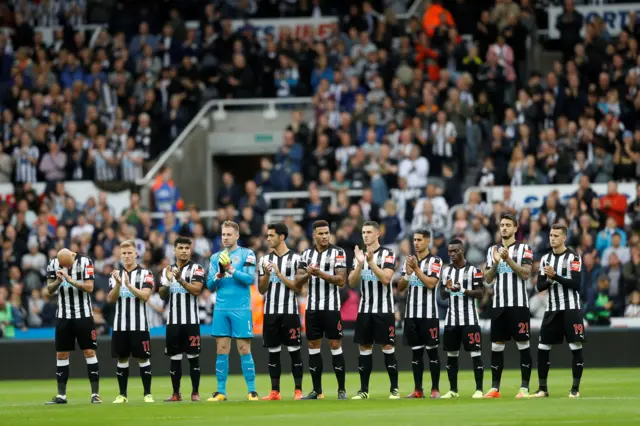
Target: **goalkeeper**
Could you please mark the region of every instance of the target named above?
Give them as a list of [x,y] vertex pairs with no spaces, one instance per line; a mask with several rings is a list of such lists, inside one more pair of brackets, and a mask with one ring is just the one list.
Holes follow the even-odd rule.
[[235,222],[225,221],[222,226],[222,242],[224,250],[212,255],[210,259],[210,267],[207,280],[207,287],[216,293],[216,300],[213,317],[212,334],[216,338],[217,350],[216,370],[217,390],[208,401],[227,401],[226,388],[228,375],[231,338],[236,339],[242,370],[248,389],[248,400],[255,401],[259,399],[255,386],[255,367],[251,352],[251,341],[253,334],[250,288],[254,281],[256,266],[256,257],[252,250],[246,248],[238,247],[239,229]]

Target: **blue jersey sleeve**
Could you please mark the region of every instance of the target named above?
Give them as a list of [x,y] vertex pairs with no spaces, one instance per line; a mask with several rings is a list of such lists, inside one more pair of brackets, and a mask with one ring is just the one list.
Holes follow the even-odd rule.
[[218,261],[219,253],[214,253],[210,258],[210,265],[208,273],[207,282],[206,280],[207,286],[211,291],[215,291],[217,284],[218,280],[216,276],[219,272],[219,268]]
[[249,286],[254,283],[254,279],[256,268],[256,257],[253,251],[249,249],[243,249],[243,260],[241,269],[235,269],[232,277],[242,284]]

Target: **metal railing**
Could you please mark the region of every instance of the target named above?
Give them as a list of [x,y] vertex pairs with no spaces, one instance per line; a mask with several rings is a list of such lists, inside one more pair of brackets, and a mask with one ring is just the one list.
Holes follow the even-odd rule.
[[140,186],[146,186],[150,185],[155,177],[166,162],[173,156],[197,125],[203,120],[213,107],[218,107],[213,116],[213,120],[224,120],[226,117],[225,106],[252,106],[267,105],[265,112],[265,119],[274,119],[278,116],[273,114],[276,105],[303,105],[312,103],[312,98],[307,97],[305,98],[273,98],[217,100],[211,100],[206,103],[178,136],[170,146],[158,159],[150,170],[146,174],[143,178],[138,180],[136,184]]

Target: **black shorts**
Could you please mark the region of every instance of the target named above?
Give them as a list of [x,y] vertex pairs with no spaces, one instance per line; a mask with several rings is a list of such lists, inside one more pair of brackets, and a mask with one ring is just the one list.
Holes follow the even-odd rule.
[[341,320],[341,315],[340,311],[312,310],[307,310],[305,314],[305,322],[306,336],[307,340],[312,341],[321,339],[325,337],[330,340],[338,340],[342,338],[343,334],[343,330]]
[[438,319],[414,318],[405,318],[403,332],[403,341],[404,345],[412,347],[421,346],[438,346],[439,342],[439,331],[440,327]]
[[567,343],[578,343],[585,342],[585,333],[583,313],[579,310],[564,310],[566,311],[545,312],[542,323],[540,333],[540,343],[550,345],[561,344],[565,338]]
[[299,314],[265,314],[263,328],[263,346],[269,348],[274,348],[283,345],[290,347],[301,346],[301,323]]
[[355,330],[354,341],[356,343],[366,345],[378,344],[383,345],[395,345],[395,315],[392,313],[385,314],[369,313],[358,313]]
[[530,312],[528,307],[506,307],[502,308],[494,308],[492,312],[491,327],[491,342],[505,342],[513,339],[515,342],[524,342],[530,340]]
[[149,331],[113,331],[112,338],[112,346],[111,344],[113,358],[128,358],[131,356],[138,359],[147,359],[151,357],[150,344],[150,336]]
[[76,339],[81,350],[97,349],[97,341],[93,318],[88,318],[74,319],[65,319],[59,318],[56,320],[55,341],[55,348],[57,352],[69,352],[75,350]]
[[165,353],[170,356],[181,354],[185,353],[189,355],[198,355],[201,351],[200,324],[171,324],[166,326],[166,340]]
[[452,352],[459,351],[461,343],[463,346],[465,351],[470,352],[477,351],[481,351],[481,339],[482,341],[481,329],[479,325],[470,325],[468,326],[445,326],[443,340],[443,349],[448,352]]

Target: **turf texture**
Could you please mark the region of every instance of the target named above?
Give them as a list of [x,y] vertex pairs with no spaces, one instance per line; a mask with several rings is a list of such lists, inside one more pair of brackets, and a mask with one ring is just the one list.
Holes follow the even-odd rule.
[[[206,399],[215,388],[215,377],[203,377],[201,385],[202,402],[163,403],[172,391],[169,376],[153,377],[154,404],[143,404],[140,377],[131,377],[129,383],[129,403],[125,405],[112,405],[118,389],[115,377],[101,380],[101,395],[105,402],[101,405],[91,405],[88,379],[75,379],[68,383],[68,405],[46,406],[42,404],[56,394],[56,380],[0,381],[0,424],[4,426],[15,425],[133,425],[137,426],[170,424],[176,426],[206,424],[210,425],[265,426],[272,425],[321,426],[473,425],[640,425],[640,369],[590,369],[586,368],[581,387],[581,399],[568,399],[571,382],[571,370],[551,370],[549,381],[550,399],[514,400],[519,386],[519,371],[504,371],[501,400],[471,400],[474,387],[472,372],[461,370],[459,380],[460,398],[456,400],[388,400],[388,379],[385,373],[373,373],[371,380],[371,399],[359,401],[337,401],[333,374],[324,372],[325,399],[320,401],[292,401],[293,385],[291,377],[283,374],[282,387],[283,400],[248,402],[243,377],[234,375],[228,382],[228,403],[207,403]],[[403,396],[411,392],[413,383],[411,372],[400,372],[400,386]],[[359,386],[358,374],[352,373],[347,376],[348,396],[353,396]],[[258,376],[257,383],[260,396],[266,395],[270,388],[268,376]],[[190,381],[186,367],[182,382],[184,397],[189,398]],[[443,395],[448,389],[447,372],[443,370],[441,388]],[[485,374],[485,392],[490,388],[490,374]],[[305,375],[305,393],[310,389],[310,377]],[[425,375],[425,385],[431,382],[428,371]],[[532,392],[537,382],[534,370]]]

